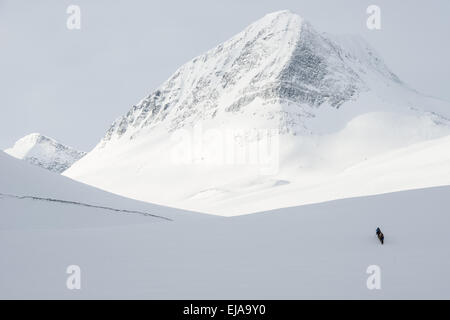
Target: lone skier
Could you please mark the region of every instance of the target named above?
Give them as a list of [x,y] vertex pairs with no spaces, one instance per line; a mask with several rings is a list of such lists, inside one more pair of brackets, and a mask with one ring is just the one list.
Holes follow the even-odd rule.
[[379,227],[377,227],[376,232],[376,234],[382,245],[384,244],[384,235],[381,231]]

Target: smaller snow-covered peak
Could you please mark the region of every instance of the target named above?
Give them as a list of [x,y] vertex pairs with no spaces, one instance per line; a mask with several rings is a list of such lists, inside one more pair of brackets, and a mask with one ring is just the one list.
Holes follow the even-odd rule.
[[36,140],[45,136],[41,135],[43,134],[37,133],[32,133],[26,136],[19,140],[25,139],[32,140]]
[[38,144],[47,143],[48,143],[56,145],[59,143],[57,141],[51,138],[45,136],[39,133],[32,133],[18,140],[15,144],[13,148],[7,149],[10,151],[14,151],[17,157],[21,158],[25,156],[28,152]]
[[55,140],[45,136],[39,133],[33,133],[23,137],[16,142],[13,147],[4,151],[17,158],[22,159],[28,155],[37,145],[42,145],[46,144],[51,145],[56,145],[60,144]]
[[79,151],[60,143],[54,139],[48,137],[37,133],[32,133],[20,139],[10,148],[5,150],[6,153],[14,157],[54,172],[61,173],[65,171],[86,154],[85,152]]

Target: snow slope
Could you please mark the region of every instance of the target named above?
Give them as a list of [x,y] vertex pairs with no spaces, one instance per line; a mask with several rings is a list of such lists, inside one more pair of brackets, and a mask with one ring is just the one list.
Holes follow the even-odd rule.
[[[225,186],[226,190],[234,189],[239,195],[232,197],[223,192],[217,192],[204,197],[202,201],[209,211],[226,216],[235,215],[241,212],[255,212],[264,211],[281,207],[288,207],[346,198],[386,193],[437,186],[444,186],[450,184],[450,135],[445,137],[415,144],[376,156],[350,166],[344,170],[332,175],[304,173],[303,178],[295,181],[290,179],[296,172],[285,171],[276,181],[273,177],[266,179],[261,178],[249,186]],[[196,198],[190,204],[187,200],[182,207],[195,207]],[[341,148],[346,147],[341,144]]]
[[14,146],[4,151],[12,156],[51,171],[61,173],[65,171],[77,161],[86,155],[86,153],[64,145],[51,138],[42,135],[37,133],[33,133],[22,138],[17,141]]
[[[427,157],[438,162],[449,141],[445,137],[450,135],[450,103],[421,95],[404,84],[387,66],[379,55],[361,37],[329,35],[317,32],[310,23],[287,10],[265,16],[231,39],[182,66],[174,75],[115,122],[96,148],[64,173],[68,177],[127,197],[180,208],[229,216],[289,206],[326,201],[334,199],[450,184],[450,162],[440,163],[441,176],[429,161],[406,154],[432,141],[436,144]],[[397,175],[398,167],[390,157],[396,153],[403,162],[402,173]],[[389,180],[384,183],[378,179],[381,166]],[[361,166],[365,169],[360,175],[356,173]],[[347,172],[353,172],[350,180]]]
[[[181,220],[187,213],[191,219],[199,214],[136,201],[112,194],[80,183],[60,175],[35,166],[14,158],[0,151],[0,195],[3,204],[9,202],[27,203],[26,207],[32,211],[34,206],[46,208],[53,219],[47,219],[46,214],[39,211],[34,214],[30,212],[29,221],[21,220],[21,215],[2,207],[2,227],[7,227],[9,223],[25,224],[32,228],[36,227],[35,222],[38,226],[55,223],[57,225],[66,223],[70,224],[74,219],[78,221],[81,214],[89,224],[98,220],[104,223],[115,220],[120,221],[122,216],[133,216],[129,221],[168,221],[174,220],[174,216]],[[92,211],[98,213],[92,215]]]
[[[122,198],[88,187],[9,157],[0,153],[0,189],[3,194],[30,194],[152,213],[171,218],[171,221],[139,214],[121,213],[93,207],[34,199],[0,196],[0,298],[77,299],[270,299],[354,298],[361,299],[450,299],[450,255],[447,248],[450,241],[449,225],[450,187],[441,187],[341,200],[230,218],[223,218],[184,212]],[[78,265],[81,269],[81,291],[66,289],[68,265]],[[366,271],[371,264],[381,267],[381,290],[368,290],[366,286],[368,275]],[[381,227],[386,237],[385,245],[381,246],[375,236],[376,226]]]

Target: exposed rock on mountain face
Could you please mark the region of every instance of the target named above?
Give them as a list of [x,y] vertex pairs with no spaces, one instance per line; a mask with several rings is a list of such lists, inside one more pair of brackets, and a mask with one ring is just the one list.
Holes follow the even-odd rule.
[[42,135],[37,133],[34,133],[26,136],[17,141],[13,147],[4,151],[12,156],[26,161],[32,164],[57,173],[62,173],[73,165],[77,161],[87,154],[84,152],[78,151],[70,147],[64,145],[51,138]]
[[[134,106],[126,115],[115,122],[104,139],[104,143],[112,139],[117,139],[126,134],[130,136],[137,135],[142,128],[150,128],[162,123],[171,131],[193,123],[200,119],[219,117],[225,113],[242,112],[253,102],[258,99],[260,104],[289,103],[297,105],[297,109],[290,113],[306,116],[312,116],[304,106],[316,108],[326,103],[338,109],[346,101],[356,98],[360,92],[369,89],[365,76],[375,73],[389,81],[400,81],[388,69],[369,46],[360,39],[351,39],[352,42],[359,42],[359,52],[347,50],[331,38],[319,33],[299,16],[286,11],[282,11],[267,15],[228,41],[187,63],[159,88]],[[280,116],[280,126],[284,131],[295,132],[302,126],[300,120],[287,122],[283,107],[264,115],[267,117]]]

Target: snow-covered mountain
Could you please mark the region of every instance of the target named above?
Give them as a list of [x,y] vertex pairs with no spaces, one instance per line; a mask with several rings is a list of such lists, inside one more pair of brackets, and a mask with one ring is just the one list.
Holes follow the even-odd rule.
[[[347,102],[357,100],[364,92],[373,91],[379,94],[386,94],[390,87],[406,89],[396,75],[392,73],[375,51],[359,36],[332,36],[319,33],[307,22],[299,16],[288,11],[282,11],[267,15],[228,41],[189,62],[176,71],[174,75],[159,88],[143,99],[126,114],[114,123],[103,140],[102,146],[106,145],[108,141],[121,139],[123,137],[134,138],[152,128],[163,125],[169,132],[185,126],[195,124],[200,120],[215,119],[221,120],[231,114],[255,115],[272,124],[277,124],[281,132],[301,133],[310,132],[314,129],[306,121],[317,116],[318,108],[332,107],[337,109]],[[247,117],[245,122],[254,125],[254,117]]]
[[70,167],[87,154],[62,144],[51,138],[42,135],[38,133],[33,133],[22,138],[15,143],[13,147],[5,150],[6,153],[16,158],[24,160],[29,163],[57,173],[62,173]]
[[[288,11],[280,11],[265,16],[234,37],[184,65],[170,78],[115,122],[95,149],[64,173],[69,177],[131,198],[216,214],[233,215],[258,211],[263,202],[266,209],[317,202],[360,195],[375,194],[434,185],[450,184],[450,177],[445,174],[429,178],[425,172],[433,167],[416,163],[404,168],[415,168],[400,177],[389,171],[396,168],[387,166],[383,173],[390,176],[390,183],[370,184],[379,177],[378,166],[384,155],[450,135],[450,104],[419,94],[401,81],[387,66],[373,48],[358,36],[338,36],[321,33],[301,17]],[[365,170],[365,176],[355,176],[351,183],[343,183],[347,172],[368,162],[374,164]],[[290,194],[290,197],[274,197],[275,194]],[[328,188],[332,181],[339,189]],[[450,172],[449,163],[442,167]]]

